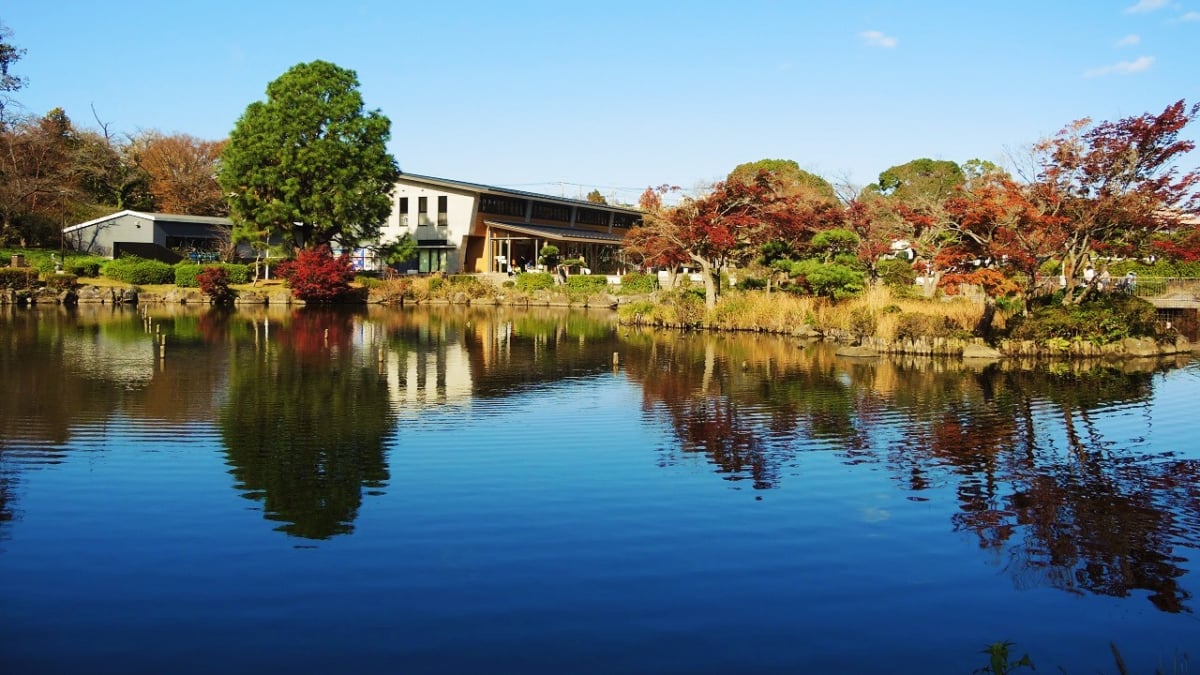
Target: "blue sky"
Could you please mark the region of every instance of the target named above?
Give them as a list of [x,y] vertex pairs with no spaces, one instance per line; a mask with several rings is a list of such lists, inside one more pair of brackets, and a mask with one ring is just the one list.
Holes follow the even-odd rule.
[[61,106],[78,125],[95,126],[91,108],[117,132],[158,129],[212,139],[225,138],[248,103],[265,98],[265,86],[296,63],[322,59],[357,72],[366,106],[379,109],[393,121],[391,149],[404,171],[571,196],[593,189],[631,202],[646,185],[669,183],[689,188],[721,178],[739,162],[783,157],[827,178],[866,184],[888,167],[919,158],[998,161],[1082,116],[1102,120],[1161,110],[1179,98],[1200,99],[1200,0],[947,2],[801,1],[684,2],[394,1],[86,2],[7,3],[0,11],[16,45],[28,51],[14,70],[30,82],[16,97],[33,114]]

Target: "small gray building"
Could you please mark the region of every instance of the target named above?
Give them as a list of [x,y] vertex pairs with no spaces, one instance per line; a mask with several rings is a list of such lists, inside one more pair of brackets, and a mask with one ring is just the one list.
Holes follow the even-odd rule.
[[64,228],[63,233],[66,244],[77,251],[114,258],[124,253],[173,262],[183,258],[213,255],[230,239],[232,224],[229,218],[141,212],[126,210]]

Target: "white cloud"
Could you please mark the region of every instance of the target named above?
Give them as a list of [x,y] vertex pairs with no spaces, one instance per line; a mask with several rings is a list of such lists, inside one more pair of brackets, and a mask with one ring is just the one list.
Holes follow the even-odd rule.
[[859,37],[863,39],[864,43],[870,46],[876,46],[886,48],[895,48],[898,44],[898,39],[894,37],[886,35],[880,31],[872,30],[860,32]]
[[1122,38],[1115,43],[1116,47],[1132,46],[1137,45],[1142,41],[1139,34],[1131,34]]
[[1200,21],[1200,11],[1189,11],[1182,15],[1179,19],[1179,21],[1184,22],[1191,22]]
[[1115,64],[1100,67],[1089,70],[1085,72],[1084,76],[1089,78],[1115,74],[1123,75],[1136,73],[1144,71],[1151,67],[1155,61],[1154,57],[1148,56],[1142,56],[1132,61],[1122,61]]
[[1125,9],[1125,13],[1142,13],[1154,11],[1166,7],[1170,0],[1138,0],[1137,3]]

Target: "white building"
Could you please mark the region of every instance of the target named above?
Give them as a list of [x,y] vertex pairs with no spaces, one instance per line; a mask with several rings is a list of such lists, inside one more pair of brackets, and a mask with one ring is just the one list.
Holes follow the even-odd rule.
[[560,259],[583,258],[593,273],[613,273],[621,268],[620,245],[629,229],[641,220],[641,212],[635,209],[414,174],[403,174],[395,187],[393,212],[379,235],[382,242],[394,241],[408,232],[418,243],[418,254],[411,267],[418,272],[476,273],[509,271],[512,266],[536,266],[541,248],[549,243],[557,247]]

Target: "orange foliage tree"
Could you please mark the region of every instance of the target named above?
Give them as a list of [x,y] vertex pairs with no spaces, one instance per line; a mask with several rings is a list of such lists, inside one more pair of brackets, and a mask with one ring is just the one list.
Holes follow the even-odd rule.
[[205,141],[186,134],[166,135],[153,131],[135,138],[131,144],[139,165],[149,177],[149,190],[152,195],[156,209],[163,212],[192,215],[223,216],[228,214],[221,189],[215,178],[218,161],[227,141]]

